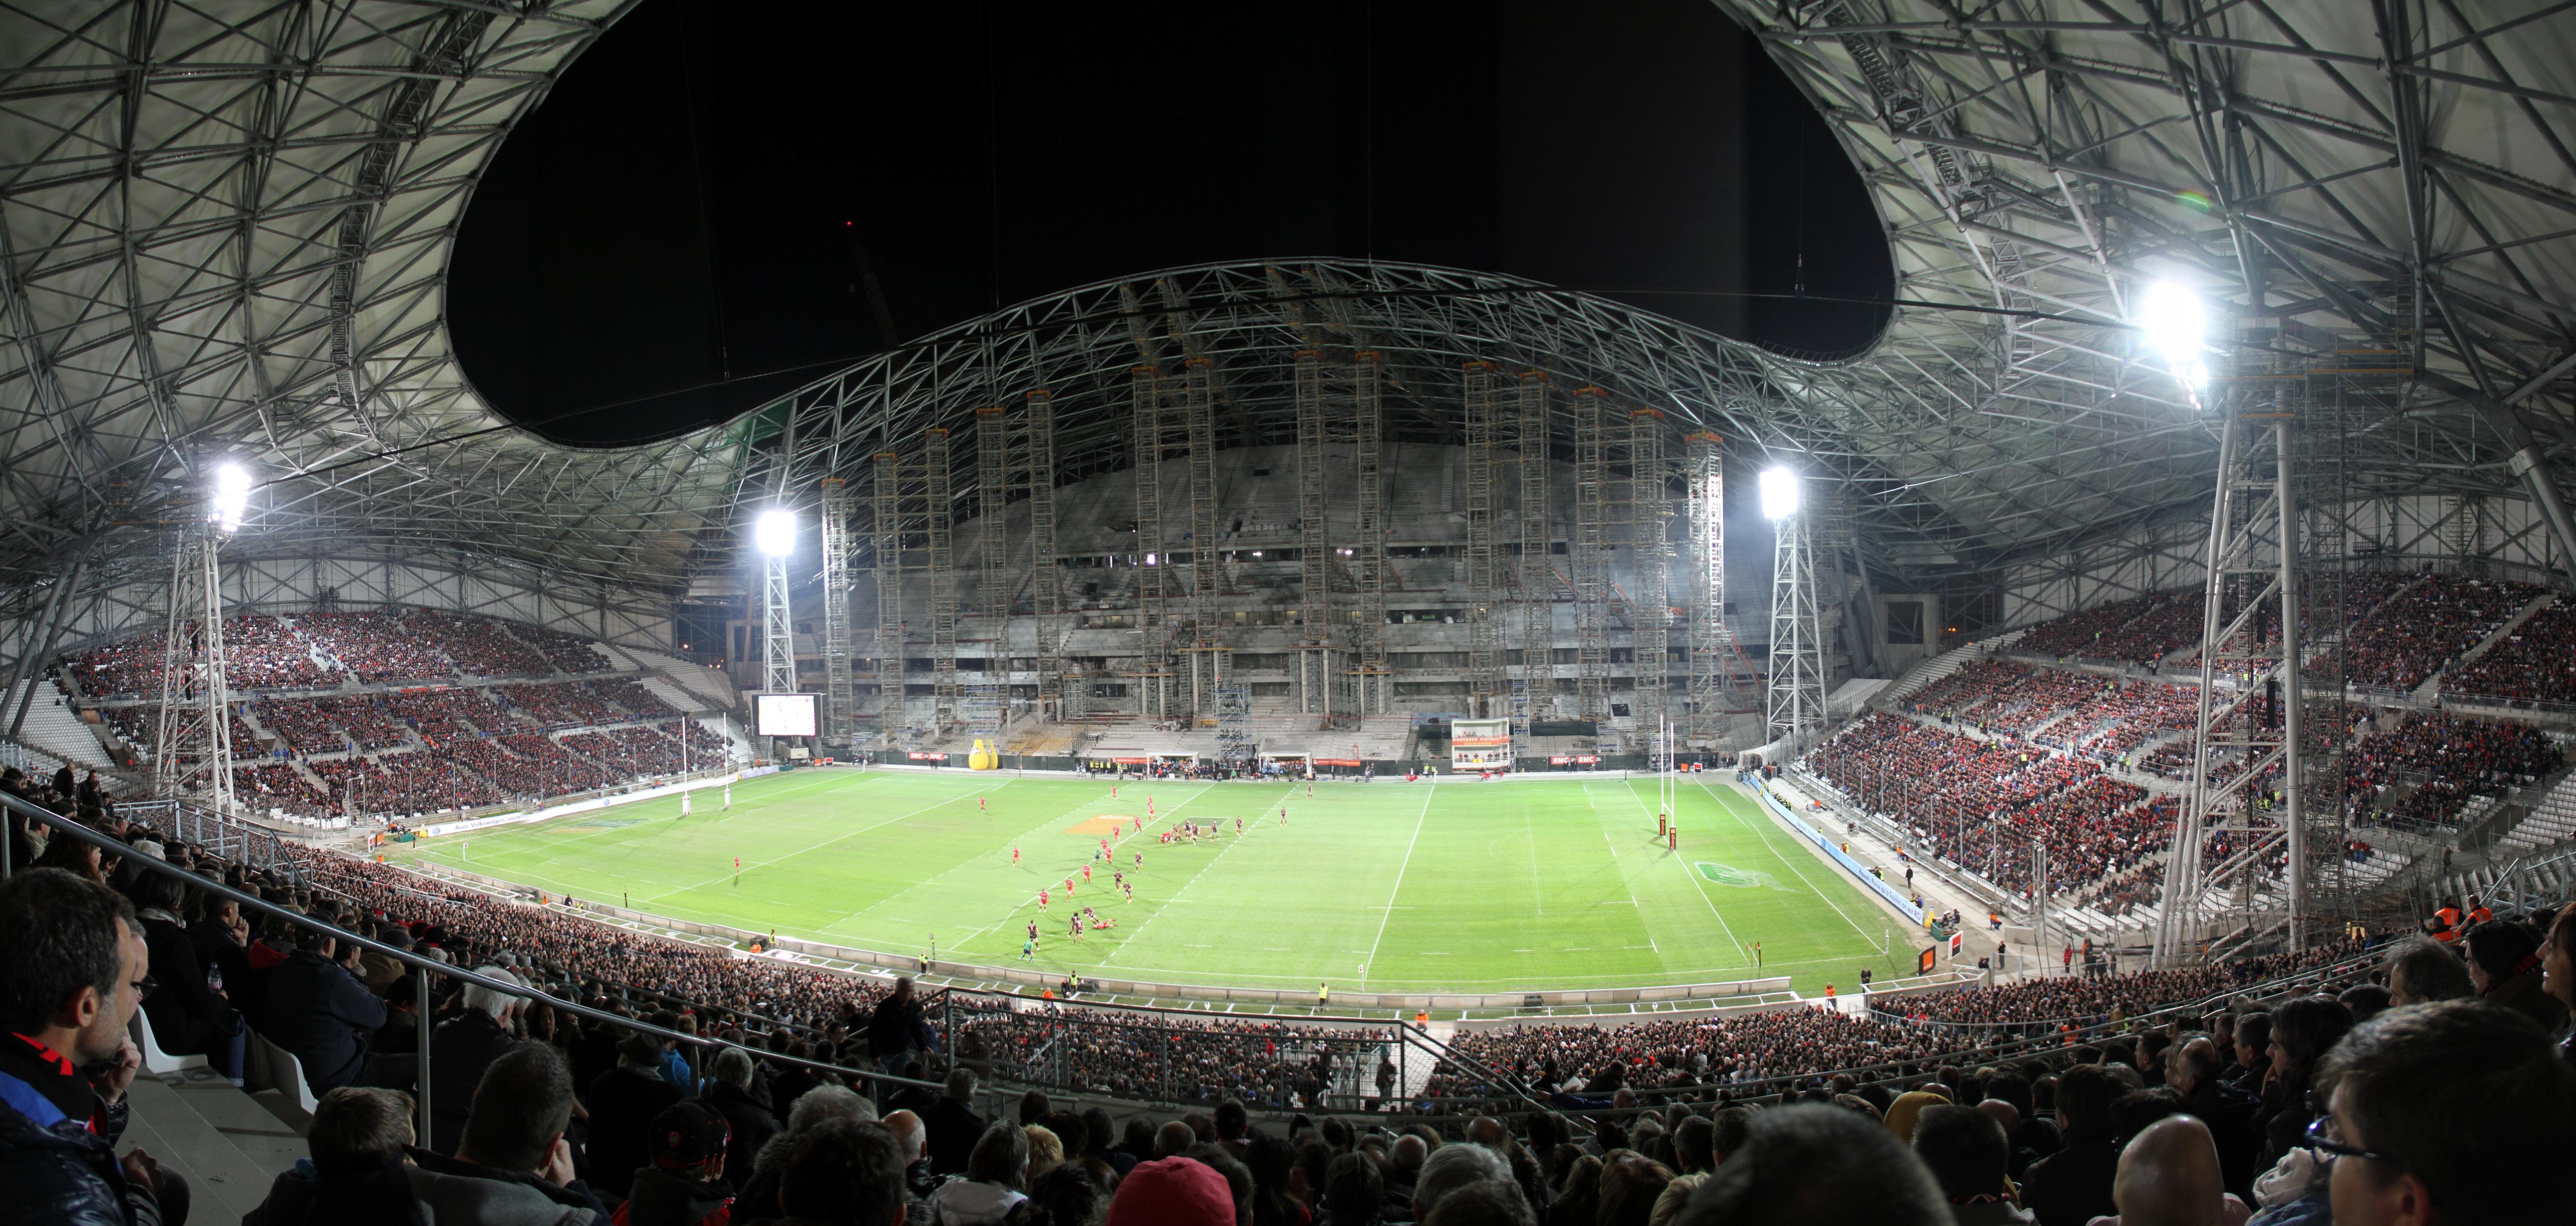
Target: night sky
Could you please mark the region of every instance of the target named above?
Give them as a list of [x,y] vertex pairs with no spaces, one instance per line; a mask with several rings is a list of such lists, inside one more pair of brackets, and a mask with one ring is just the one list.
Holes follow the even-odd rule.
[[786,25],[771,11],[705,0],[648,0],[577,60],[545,103],[510,135],[473,197],[450,270],[450,325],[467,374],[499,410],[568,443],[638,442],[730,417],[846,361],[1027,297],[1124,274],[1195,262],[1320,255],[1382,258],[1511,273],[1610,295],[1730,334],[1806,351],[1846,351],[1876,334],[1880,309],[1733,297],[1727,293],[1790,294],[1802,250],[1808,293],[1880,298],[1891,292],[1886,250],[1856,175],[1813,111],[1755,45],[1705,0],[1534,0],[1040,6],[813,6]]

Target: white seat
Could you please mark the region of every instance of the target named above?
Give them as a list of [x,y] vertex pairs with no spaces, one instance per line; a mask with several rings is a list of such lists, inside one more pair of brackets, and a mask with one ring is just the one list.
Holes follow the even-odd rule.
[[158,1046],[146,1014],[139,1007],[133,1015],[130,1033],[141,1055],[143,1070],[156,1075],[210,1067],[207,1057],[201,1054],[189,1055],[175,1055],[162,1051]]
[[268,1087],[279,1090],[309,1118],[318,1108],[318,1100],[311,1090],[298,1058],[292,1053],[261,1036],[255,1036],[255,1041],[266,1054]]

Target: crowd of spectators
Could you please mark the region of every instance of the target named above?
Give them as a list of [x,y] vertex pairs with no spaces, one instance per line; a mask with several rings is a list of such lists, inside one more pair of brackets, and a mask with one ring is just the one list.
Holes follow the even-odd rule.
[[477,690],[462,688],[401,692],[385,696],[387,713],[410,724],[428,744],[440,745],[457,740],[474,738],[488,732],[500,732],[513,727],[505,713]]
[[515,623],[510,629],[519,639],[540,653],[551,667],[566,674],[582,675],[609,671],[615,667],[614,663],[588,640],[546,627]]
[[1875,712],[1820,747],[1809,758],[1809,767],[1853,801],[1900,823],[1922,849],[1976,872],[1998,885],[2027,894],[2032,884],[2031,848],[2034,837],[2048,846],[2051,888],[2061,890],[2091,882],[2137,865],[2163,845],[2170,832],[2143,803],[2146,790],[2103,774],[2096,762],[2052,754],[2041,746],[2010,740],[1984,741]]
[[404,615],[404,627],[413,637],[429,642],[460,671],[471,676],[502,678],[544,676],[552,670],[542,653],[513,637],[511,631],[496,621],[418,608]]
[[362,751],[371,753],[404,745],[410,742],[410,736],[392,719],[382,695],[367,694],[327,697],[313,700],[318,718],[346,732],[347,742]]
[[308,643],[277,617],[254,614],[224,618],[226,680],[232,690],[324,688],[341,684],[337,667],[316,660]]
[[566,749],[590,758],[621,775],[677,774],[684,769],[684,753],[680,742],[650,727],[629,726],[569,734],[559,739]]
[[2536,613],[2477,659],[2447,671],[2440,690],[2445,701],[2477,701],[2515,703],[2576,703],[2576,604],[2564,597]]
[[2331,976],[2335,987],[2362,974],[2351,966],[2365,953],[2358,945],[2340,943],[2295,953],[2276,953],[2205,966],[2092,976],[2048,975],[1968,990],[1930,990],[1871,998],[1872,1011],[1888,1020],[1972,1024],[2003,1034],[2045,1034],[2065,1025],[2087,1026],[2116,1023],[2176,1004],[2210,1000],[2268,981],[2315,975],[2325,984],[2328,972],[2344,966],[2346,974]]
[[595,683],[599,694],[639,718],[656,719],[676,716],[680,713],[633,679],[620,677],[603,679]]
[[434,645],[408,630],[401,611],[316,612],[298,616],[295,627],[353,673],[363,683],[447,679],[456,671]]
[[300,754],[333,753],[348,750],[350,742],[323,705],[324,699],[268,699],[249,704],[252,714],[262,725],[281,740],[285,748]]
[[[2530,725],[2434,712],[2405,712],[2392,730],[2365,732],[2348,752],[2349,801],[2358,815],[2380,814],[2384,819],[2422,827],[2451,826],[2475,797],[2499,795],[2554,771],[2564,760],[2564,751],[2549,735]],[[2410,783],[2416,786],[2392,803],[2389,797]]]
[[2063,658],[2089,653],[2102,638],[2146,613],[2159,601],[2172,599],[2173,593],[2161,593],[2101,605],[2033,626],[2013,645],[2013,650],[2042,656]]
[[2490,635],[2546,589],[2523,583],[2431,574],[2415,585],[2399,593],[2354,626],[2346,638],[2345,673],[2350,684],[2406,691],[2413,690]]
[[546,684],[493,687],[494,699],[507,709],[523,714],[540,726],[550,728],[616,722],[623,716],[590,682],[559,682]]

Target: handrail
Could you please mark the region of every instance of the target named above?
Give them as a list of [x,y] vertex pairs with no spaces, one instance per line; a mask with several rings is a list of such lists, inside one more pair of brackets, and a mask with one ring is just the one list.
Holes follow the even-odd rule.
[[[493,979],[451,964],[439,962],[276,905],[218,880],[211,880],[158,859],[137,855],[130,846],[11,794],[0,793],[0,806],[52,828],[56,837],[67,834],[102,851],[130,860],[146,871],[170,876],[195,889],[395,960],[417,972],[418,1135],[425,1140],[431,1135],[431,1038],[433,1011],[430,985],[433,976],[446,976],[513,997],[529,999],[594,1022],[695,1046],[740,1048],[753,1058],[874,1081],[944,1090],[941,1084],[761,1050],[737,1041],[667,1029],[554,996],[531,985]],[[10,839],[0,833],[0,877],[12,872]]]

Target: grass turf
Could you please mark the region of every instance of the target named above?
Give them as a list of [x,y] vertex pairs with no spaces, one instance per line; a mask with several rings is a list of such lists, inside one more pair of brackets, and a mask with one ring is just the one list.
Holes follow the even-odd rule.
[[[716,791],[697,792],[692,816],[680,817],[677,797],[424,841],[405,853],[527,885],[668,916],[911,955],[936,945],[941,958],[1016,965],[1032,919],[1039,925],[1038,969],[1205,985],[1384,991],[1555,989],[1711,982],[1787,973],[1802,991],[1855,982],[1862,964],[1886,978],[1911,962],[1916,937],[1727,783],[1685,783],[1679,796],[1680,853],[1656,839],[1653,780],[1314,784],[1157,782],[1108,785],[1084,779],[826,769],[792,772],[736,785],[729,811]],[[1112,886],[1109,864],[1092,864],[1093,883],[1078,880],[1111,813],[1143,819],[1145,832],[1114,839],[1117,866],[1136,887],[1132,903]],[[1156,835],[1188,819],[1221,826],[1218,838],[1166,846]],[[1092,906],[1117,927],[1068,937],[1069,904]]]

